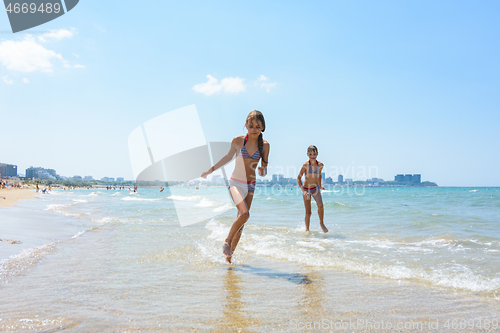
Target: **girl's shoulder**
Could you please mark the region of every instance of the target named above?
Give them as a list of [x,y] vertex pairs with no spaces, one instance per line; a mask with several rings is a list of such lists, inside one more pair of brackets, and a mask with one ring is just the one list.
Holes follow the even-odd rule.
[[264,140],[263,141],[264,146],[268,146],[269,148],[270,145],[268,141]]
[[243,135],[239,136],[235,136],[232,141],[232,143],[242,146],[243,145],[245,136]]

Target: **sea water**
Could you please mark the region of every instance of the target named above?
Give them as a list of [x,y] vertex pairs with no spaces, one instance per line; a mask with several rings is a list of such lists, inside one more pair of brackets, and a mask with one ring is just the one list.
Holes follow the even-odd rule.
[[[126,330],[183,330],[190,328],[219,331],[232,330],[294,330],[289,321],[316,313],[331,314],[344,318],[355,309],[360,317],[372,314],[379,305],[384,309],[380,315],[395,319],[392,309],[409,297],[423,305],[408,312],[428,316],[441,310],[449,314],[463,306],[460,316],[481,320],[497,320],[500,286],[500,188],[334,187],[322,191],[325,214],[325,224],[330,231],[324,235],[319,226],[316,202],[312,203],[311,232],[305,232],[303,199],[299,188],[257,188],[243,234],[230,266],[224,263],[221,246],[237,213],[225,187],[204,188],[140,189],[136,192],[122,190],[88,189],[65,191],[59,190],[1,211],[0,238],[13,238],[22,228],[23,245],[3,245],[0,266],[0,328],[10,330],[67,328],[77,331]],[[181,227],[178,210],[183,210],[207,220]],[[376,291],[377,295],[365,296],[378,304],[363,301],[357,290]],[[358,302],[348,305],[346,295],[358,297]],[[465,299],[475,305],[464,307]],[[429,306],[429,293],[435,299]],[[340,309],[334,304],[345,303]]]

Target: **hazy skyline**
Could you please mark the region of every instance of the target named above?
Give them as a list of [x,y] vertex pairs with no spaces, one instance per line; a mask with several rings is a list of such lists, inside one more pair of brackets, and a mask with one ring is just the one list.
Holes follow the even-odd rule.
[[263,111],[267,127],[263,137],[271,143],[269,174],[280,173],[292,178],[307,158],[305,149],[313,143],[319,150],[318,159],[326,165],[327,176],[335,177],[335,170],[346,178],[365,180],[374,177],[393,181],[395,174],[422,174],[422,181],[432,181],[441,186],[500,186],[498,146],[500,142],[499,49],[498,42],[500,4],[494,1],[476,3],[451,1],[311,2],[154,2],[138,5],[134,3],[108,3],[86,0],[60,18],[22,33],[12,34],[5,10],[0,16],[0,97],[1,132],[0,162],[16,164],[21,174],[30,166],[52,168],[64,176],[122,177],[133,179],[126,140],[133,129],[145,122],[168,111],[195,104],[207,141],[230,141],[234,136],[244,134],[244,119],[253,108]]

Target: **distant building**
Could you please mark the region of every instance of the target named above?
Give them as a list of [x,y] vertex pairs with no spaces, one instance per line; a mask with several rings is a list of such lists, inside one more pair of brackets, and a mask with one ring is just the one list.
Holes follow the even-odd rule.
[[344,175],[338,175],[338,183],[343,184],[344,183],[343,176]]
[[35,178],[42,179],[51,179],[55,180],[57,178],[50,173],[46,170],[40,170],[39,172],[38,170],[37,177]]
[[76,175],[72,177],[72,180],[75,181],[81,181],[83,180],[81,176],[77,175]]
[[325,184],[333,184],[333,179],[330,177],[329,177],[325,179]]
[[109,182],[114,182],[115,180],[114,178],[108,177],[104,177],[100,179],[102,180],[100,181]]
[[283,183],[284,179],[284,175],[280,175],[282,174],[278,175],[278,181],[279,183]]
[[13,165],[4,163],[0,163],[0,176],[5,177],[16,177],[17,175],[17,165]]
[[91,176],[86,176],[82,179],[85,181],[92,181],[93,179],[93,177]]
[[117,177],[116,180],[118,182],[124,182],[124,178],[122,177]]
[[421,175],[419,174],[400,174],[396,175],[394,180],[397,182],[404,182],[409,183],[420,184],[421,182]]
[[371,183],[379,183],[384,182],[384,180],[380,178],[373,178],[371,179],[367,179],[366,182]]
[[414,183],[420,184],[421,182],[421,175],[419,174],[413,174],[411,177],[411,182]]
[[345,179],[345,183],[348,184],[348,185],[353,183],[353,179]]
[[278,181],[278,175],[277,174],[273,174],[272,177],[272,182],[275,183]]
[[47,169],[40,167],[33,167],[31,166],[30,168],[26,169],[26,178],[35,179],[57,179],[57,174],[55,170],[53,169]]
[[225,183],[224,177],[223,179],[220,175],[213,175],[212,178],[212,183],[215,185],[224,185]]

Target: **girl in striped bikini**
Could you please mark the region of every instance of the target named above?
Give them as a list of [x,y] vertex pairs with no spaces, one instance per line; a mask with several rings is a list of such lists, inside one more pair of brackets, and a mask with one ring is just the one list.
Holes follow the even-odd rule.
[[232,225],[228,235],[223,244],[223,253],[227,262],[231,264],[231,257],[240,239],[244,225],[249,219],[249,212],[252,201],[256,183],[256,176],[255,171],[261,159],[261,165],[258,169],[259,175],[263,177],[267,175],[267,169],[270,146],[268,142],[264,140],[262,134],[265,130],[265,122],[264,117],[260,111],[254,110],[247,117],[245,125],[247,129],[248,133],[244,135],[233,138],[230,150],[224,157],[208,170],[202,173],[201,177],[205,178],[217,169],[229,163],[236,154],[235,168],[229,182],[229,191],[234,202],[238,210],[238,215]]
[[[306,231],[309,231],[310,219],[312,214],[311,207],[311,195],[315,199],[318,209],[318,213],[322,230],[326,233],[328,230],[324,224],[323,218],[324,216],[324,209],[320,189],[324,190],[321,184],[321,171],[324,166],[321,162],[317,161],[318,150],[316,146],[312,145],[308,147],[307,154],[309,158],[309,161],[304,163],[297,178],[298,185],[303,190],[303,198],[306,212],[305,217],[305,223]],[[304,174],[304,184],[301,179]]]

